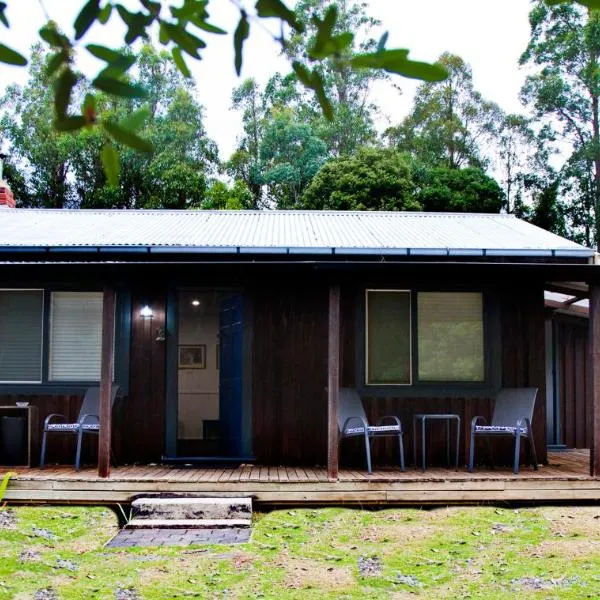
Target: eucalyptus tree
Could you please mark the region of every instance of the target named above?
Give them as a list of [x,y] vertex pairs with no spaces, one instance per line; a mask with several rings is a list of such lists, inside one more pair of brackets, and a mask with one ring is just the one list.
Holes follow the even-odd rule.
[[[536,1],[530,13],[531,38],[525,52],[521,55],[520,63],[534,68],[535,72],[528,76],[522,91],[522,99],[534,112],[537,118],[546,125],[550,143],[554,139],[558,140],[563,153],[567,148],[568,156],[561,173],[562,179],[561,191],[569,203],[570,224],[573,235],[588,245],[600,248],[600,94],[598,75],[600,53],[600,14],[594,9],[570,3],[545,3]],[[581,2],[592,6],[596,2]]]
[[427,82],[420,85],[416,92],[411,112],[399,125],[389,128],[385,134],[391,145],[401,151],[409,152],[426,165],[446,167],[453,169],[465,167],[483,167],[486,162],[481,146],[494,135],[496,106],[484,99],[474,86],[471,67],[460,57],[445,52],[437,62],[448,71],[448,78],[439,82]]
[[[60,31],[51,15],[40,31],[40,37],[50,48],[49,74],[54,77],[54,126],[62,132],[101,126],[110,139],[144,152],[152,152],[152,144],[139,135],[131,123],[102,118],[97,109],[97,93],[104,92],[117,97],[140,98],[147,94],[145,89],[129,80],[127,74],[135,61],[118,47],[90,44],[84,46],[85,50],[105,64],[98,72],[90,76],[77,72],[73,64],[76,51],[83,46],[86,34],[93,28],[104,26],[115,17],[126,27],[122,43],[130,46],[140,39],[148,40],[152,32],[158,32],[159,41],[168,50],[181,73],[187,77],[192,77],[187,61],[200,58],[208,36],[227,34],[225,30],[210,21],[209,0],[158,1],[154,0],[138,0],[127,7],[111,0],[78,0],[81,8],[73,24],[73,35]],[[303,85],[313,91],[319,105],[327,118],[332,119],[334,110],[318,65],[329,58],[344,55],[353,44],[354,33],[338,28],[338,8],[332,3],[320,14],[315,10],[309,19],[315,28],[315,34],[305,57],[291,57],[292,68]],[[274,36],[275,43],[285,51],[290,37],[306,31],[306,24],[280,0],[257,0],[252,9],[238,0],[239,20],[232,37],[235,54],[234,62],[237,73],[242,71],[243,49],[251,29],[266,20],[274,19],[280,23],[280,34]],[[436,80],[445,77],[445,71],[438,66],[413,61],[408,58],[409,50],[386,48],[387,36],[383,35],[375,50],[348,54],[348,65],[351,70],[374,69],[423,79]],[[113,185],[118,181],[119,159],[113,143],[106,142],[102,154],[105,173]],[[25,66],[28,59],[0,42],[0,62]],[[73,100],[73,92],[83,80],[92,88],[82,108],[78,109]],[[0,1],[0,24],[9,28],[10,7],[17,0]]]

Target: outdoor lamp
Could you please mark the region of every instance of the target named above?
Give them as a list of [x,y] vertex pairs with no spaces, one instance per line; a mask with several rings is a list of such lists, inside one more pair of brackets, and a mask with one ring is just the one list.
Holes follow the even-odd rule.
[[153,312],[150,306],[146,304],[147,305],[144,305],[140,311],[140,317],[141,317],[145,319],[151,319],[153,316]]

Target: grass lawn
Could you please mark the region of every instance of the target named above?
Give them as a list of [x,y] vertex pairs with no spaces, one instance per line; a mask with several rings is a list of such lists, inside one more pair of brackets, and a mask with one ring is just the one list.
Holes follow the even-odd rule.
[[372,511],[333,508],[285,510],[256,515],[251,543],[235,546],[199,546],[182,548],[104,549],[104,545],[118,529],[115,515],[107,509],[83,507],[19,507],[0,510],[0,598],[72,599],[105,598],[128,600],[139,598],[411,598],[600,598],[600,507],[552,507],[517,509],[486,507],[450,508],[430,510],[396,509]]

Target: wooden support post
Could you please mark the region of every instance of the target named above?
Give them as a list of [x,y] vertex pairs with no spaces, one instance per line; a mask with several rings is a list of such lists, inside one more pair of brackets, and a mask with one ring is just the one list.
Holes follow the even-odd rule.
[[590,360],[590,390],[591,396],[589,404],[589,417],[591,425],[590,474],[593,477],[600,477],[600,285],[596,284],[590,284],[589,313],[589,338]]
[[327,464],[328,479],[335,482],[338,478],[338,464],[339,460],[338,439],[339,390],[340,344],[340,286],[332,283],[329,290],[328,333],[328,432],[327,441],[328,445]]
[[105,478],[110,476],[112,401],[112,394],[114,351],[115,300],[115,290],[111,287],[105,287],[103,293],[102,339],[101,350],[101,360],[100,399],[99,416],[100,424],[98,454],[98,476]]

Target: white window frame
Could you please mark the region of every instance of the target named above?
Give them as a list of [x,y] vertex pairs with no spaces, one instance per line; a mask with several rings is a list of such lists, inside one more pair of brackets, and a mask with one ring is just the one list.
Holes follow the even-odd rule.
[[45,290],[42,288],[0,288],[0,292],[41,292],[42,296],[41,319],[41,324],[40,341],[41,345],[40,360],[40,380],[25,380],[21,381],[11,380],[0,380],[0,384],[13,385],[41,384],[43,380],[44,352],[45,339],[44,338],[45,310]]
[[[98,379],[69,379],[59,378],[53,379],[51,376],[52,348],[53,314],[53,297],[55,293],[88,294],[98,294],[103,297],[102,291],[98,290],[92,290],[54,289],[49,291],[50,297],[49,305],[48,340],[47,365],[48,365],[47,376],[47,384],[53,384],[87,382],[100,382],[101,378],[101,363],[100,366],[100,373]],[[113,382],[115,377],[114,370],[114,361],[113,364]],[[102,326],[102,314],[101,316],[101,328]],[[116,344],[116,338],[114,338],[114,344]],[[114,320],[115,326],[116,331],[116,320]],[[116,312],[116,302],[115,304],[115,314]],[[100,359],[101,361],[101,352]]]
[[[391,289],[367,288],[365,291],[365,374],[364,378],[366,386],[375,387],[407,387],[413,385],[413,317],[412,290],[404,289]],[[399,293],[408,294],[409,304],[409,381],[396,383],[373,383],[369,381],[369,293]]]

